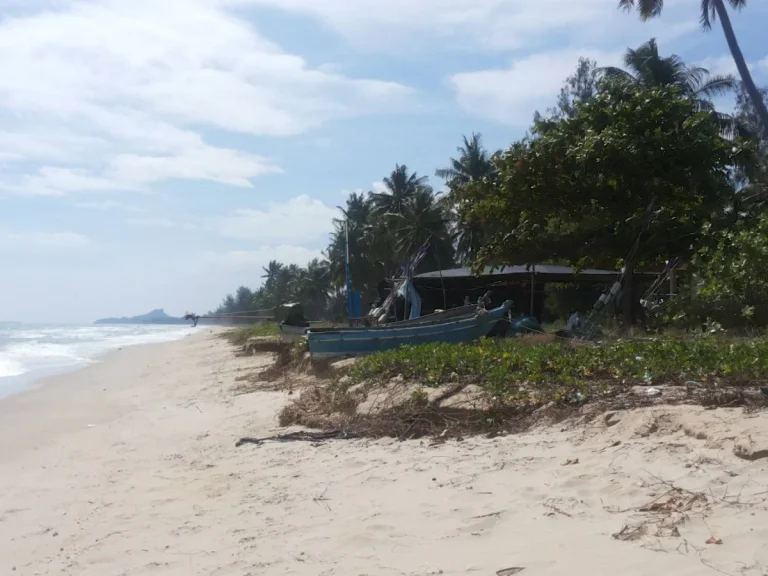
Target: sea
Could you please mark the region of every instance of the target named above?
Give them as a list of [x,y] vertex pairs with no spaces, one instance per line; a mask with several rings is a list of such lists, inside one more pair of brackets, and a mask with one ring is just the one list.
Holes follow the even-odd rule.
[[41,325],[10,323],[0,323],[0,398],[26,390],[41,378],[75,370],[99,361],[100,357],[109,351],[132,345],[167,342],[181,339],[200,329],[182,325]]

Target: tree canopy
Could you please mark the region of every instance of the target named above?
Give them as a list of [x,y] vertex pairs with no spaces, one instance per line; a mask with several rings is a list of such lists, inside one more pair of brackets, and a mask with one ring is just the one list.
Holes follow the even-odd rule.
[[749,160],[749,145],[721,137],[718,124],[710,114],[699,111],[695,102],[677,87],[648,87],[606,82],[592,99],[578,106],[573,118],[542,121],[535,128],[534,137],[512,145],[499,160],[499,178],[483,189],[470,210],[482,219],[499,219],[499,231],[489,237],[475,264],[547,261],[556,257],[580,266],[625,266],[631,270],[636,264],[655,264],[672,257],[686,256],[695,250],[704,222],[719,221],[733,201],[732,168]]

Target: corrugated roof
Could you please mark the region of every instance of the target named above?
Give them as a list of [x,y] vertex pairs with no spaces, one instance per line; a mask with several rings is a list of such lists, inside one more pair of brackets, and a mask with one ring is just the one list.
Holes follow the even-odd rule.
[[[480,276],[524,276],[529,277],[533,271],[536,276],[544,277],[549,276],[558,276],[575,275],[574,271],[571,267],[560,265],[544,264],[535,266],[532,271],[528,265],[520,265],[500,267],[496,267],[486,266]],[[449,278],[461,278],[474,276],[469,268],[465,267],[425,273],[415,276],[414,279]],[[581,277],[604,277],[615,276],[620,273],[615,271],[592,269],[583,269],[577,275]]]

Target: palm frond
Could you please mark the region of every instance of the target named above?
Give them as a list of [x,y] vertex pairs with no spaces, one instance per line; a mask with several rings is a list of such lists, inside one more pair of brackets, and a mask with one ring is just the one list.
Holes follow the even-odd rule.
[[738,83],[735,77],[728,75],[716,75],[708,78],[698,85],[694,91],[694,95],[709,98],[718,97],[729,93],[736,89]]

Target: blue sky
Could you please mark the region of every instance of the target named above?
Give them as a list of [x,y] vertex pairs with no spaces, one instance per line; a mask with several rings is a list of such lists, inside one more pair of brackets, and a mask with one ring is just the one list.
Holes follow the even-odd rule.
[[[490,149],[502,148],[524,134],[534,111],[551,107],[564,77],[572,72],[580,55],[594,58],[602,65],[618,64],[623,50],[656,36],[663,54],[675,53],[716,73],[735,72],[718,24],[707,34],[698,29],[698,0],[679,0],[651,24],[618,10],[613,0],[255,0],[0,0],[0,255],[3,273],[0,288],[0,320],[84,322],[103,316],[139,314],[159,306],[174,314],[209,310],[238,285],[258,286],[262,267],[271,259],[303,264],[325,248],[335,210],[350,190],[371,190],[399,162],[429,177],[451,157],[463,134],[480,131]],[[768,84],[768,46],[761,38],[768,23],[768,5],[753,0],[745,11],[732,16],[742,47],[759,84]]]

